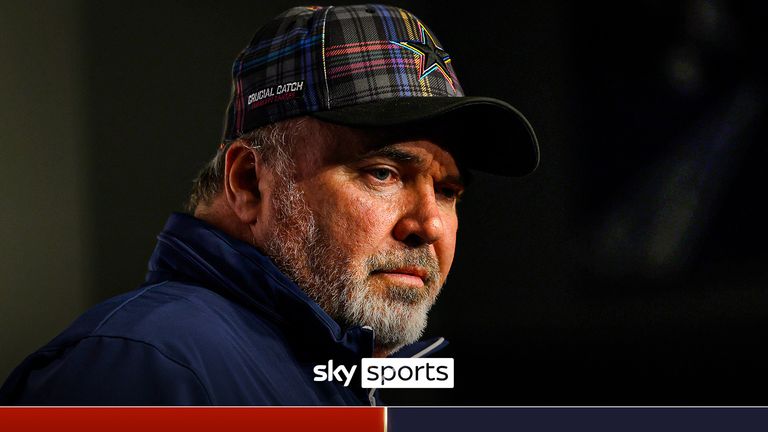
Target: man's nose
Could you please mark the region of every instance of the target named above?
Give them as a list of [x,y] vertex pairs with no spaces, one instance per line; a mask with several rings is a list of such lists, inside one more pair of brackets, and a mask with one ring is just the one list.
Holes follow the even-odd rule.
[[417,247],[426,244],[432,244],[439,240],[443,234],[444,226],[440,211],[435,194],[434,190],[431,186],[428,190],[425,187],[410,204],[398,222],[395,226],[393,234],[396,239],[413,247]]

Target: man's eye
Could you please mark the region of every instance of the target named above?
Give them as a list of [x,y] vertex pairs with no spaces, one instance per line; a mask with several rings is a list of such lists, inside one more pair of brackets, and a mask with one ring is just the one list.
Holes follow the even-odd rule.
[[450,199],[457,200],[460,198],[460,191],[454,188],[448,187],[443,187],[438,189],[438,193],[439,193],[446,198]]
[[391,179],[394,175],[392,170],[384,168],[376,168],[369,171],[370,175],[371,175],[377,180],[382,181],[386,181]]

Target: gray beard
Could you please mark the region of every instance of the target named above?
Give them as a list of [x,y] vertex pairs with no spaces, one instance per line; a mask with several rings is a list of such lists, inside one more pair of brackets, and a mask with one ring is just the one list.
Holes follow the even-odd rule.
[[[428,312],[434,303],[441,288],[438,263],[427,246],[386,251],[369,257],[363,262],[355,262],[338,247],[328,234],[330,230],[320,225],[290,176],[277,175],[276,187],[273,193],[273,204],[276,214],[265,246],[267,255],[337,322],[343,326],[370,326],[373,330],[377,349],[392,352],[420,338],[427,323]],[[408,266],[418,266],[426,269],[428,273],[423,289],[390,285],[382,292],[373,289],[369,282],[371,272],[396,269]]]

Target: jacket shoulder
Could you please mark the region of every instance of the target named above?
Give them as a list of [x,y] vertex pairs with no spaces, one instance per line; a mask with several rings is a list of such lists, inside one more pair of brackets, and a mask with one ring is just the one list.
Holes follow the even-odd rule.
[[[121,295],[94,306],[82,315],[68,328],[48,344],[28,357],[12,374],[0,391],[0,403],[57,404],[173,405],[217,403],[219,382],[225,380],[237,384],[236,375],[244,370],[244,357],[258,355],[253,352],[278,345],[281,338],[271,322],[243,306],[203,287],[172,282],[164,282]],[[275,343],[255,343],[270,340]]]
[[247,328],[249,336],[275,336],[276,329],[272,323],[254,311],[213,291],[203,287],[175,282],[166,282],[135,291],[121,297],[119,301],[112,301],[112,307],[91,317],[84,316],[85,330],[91,329],[87,336],[117,337],[143,342],[156,348],[168,356],[182,363],[193,363],[207,355],[218,355],[239,346]]
[[211,397],[195,371],[173,360],[149,344],[124,338],[96,336],[83,339],[63,352],[41,350],[31,356],[18,368],[14,371],[0,390],[0,404],[38,405],[212,405]]

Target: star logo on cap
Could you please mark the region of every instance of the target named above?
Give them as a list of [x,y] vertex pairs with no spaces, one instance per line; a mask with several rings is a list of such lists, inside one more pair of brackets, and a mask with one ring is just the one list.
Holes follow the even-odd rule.
[[455,92],[455,87],[453,81],[448,72],[447,66],[451,59],[447,52],[437,45],[431,34],[424,28],[420,22],[417,22],[421,41],[389,41],[418,55],[419,79],[420,81],[435,71],[439,71],[445,78],[451,87]]

